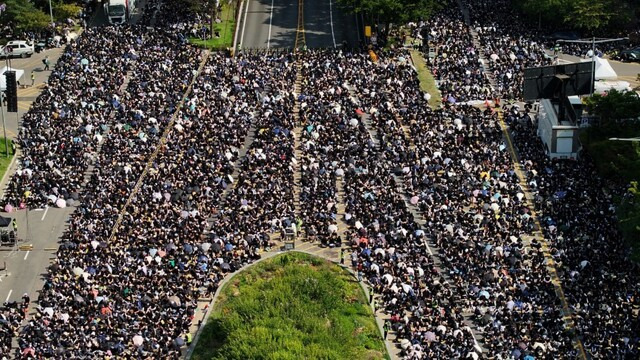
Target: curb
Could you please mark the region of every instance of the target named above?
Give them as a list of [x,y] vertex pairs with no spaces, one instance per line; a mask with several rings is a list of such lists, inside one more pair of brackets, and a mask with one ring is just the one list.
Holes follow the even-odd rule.
[[238,36],[241,18],[242,18],[242,11],[244,4],[244,0],[241,0],[237,11],[236,18],[236,23],[232,45],[231,51],[230,52],[232,57],[235,56],[235,52],[236,52]]
[[6,187],[8,183],[8,179],[15,173],[16,169],[16,160],[21,154],[20,150],[16,147],[12,160],[6,170],[5,173],[0,181],[0,198],[4,198],[5,194]]

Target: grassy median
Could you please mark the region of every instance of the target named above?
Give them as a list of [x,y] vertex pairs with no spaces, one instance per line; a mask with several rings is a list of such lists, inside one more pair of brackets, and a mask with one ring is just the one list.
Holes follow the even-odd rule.
[[419,51],[415,50],[410,50],[411,56],[413,63],[416,68],[417,72],[421,90],[430,94],[431,96],[429,103],[430,107],[433,109],[439,108],[442,102],[442,96],[430,71],[427,67],[424,59],[422,55]]
[[238,274],[223,287],[195,349],[192,359],[381,359],[386,358],[385,347],[364,293],[360,286],[346,270],[328,261],[302,253],[290,252],[264,261]]
[[8,150],[9,154],[7,155],[5,149],[5,142],[6,142],[5,138],[0,138],[0,179],[2,179],[8,169],[11,162],[13,158],[14,154],[12,147],[12,142],[10,139],[8,145]]
[[[236,1],[231,2],[233,3],[223,5],[221,13],[218,17],[221,21],[220,23],[214,23],[214,32],[218,33],[220,37],[216,37],[205,40],[203,40],[197,37],[190,37],[189,39],[190,43],[210,49],[224,49],[232,47],[233,40],[236,22],[235,14],[237,5]],[[208,35],[210,35],[210,24],[200,24],[199,28],[206,27],[208,31]]]

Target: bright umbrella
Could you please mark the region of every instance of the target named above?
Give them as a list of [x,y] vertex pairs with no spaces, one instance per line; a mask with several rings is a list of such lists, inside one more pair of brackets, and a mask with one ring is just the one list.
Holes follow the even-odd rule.
[[433,332],[429,331],[426,333],[426,337],[427,341],[435,341],[436,339],[436,334]]
[[387,285],[389,285],[391,284],[393,280],[393,276],[389,274],[384,274],[381,278],[387,282]]
[[135,335],[132,340],[134,345],[137,346],[141,346],[143,344],[144,340],[142,336],[138,335]]
[[57,207],[61,208],[65,208],[66,206],[66,201],[64,199],[60,198],[58,199],[57,199],[55,203]]

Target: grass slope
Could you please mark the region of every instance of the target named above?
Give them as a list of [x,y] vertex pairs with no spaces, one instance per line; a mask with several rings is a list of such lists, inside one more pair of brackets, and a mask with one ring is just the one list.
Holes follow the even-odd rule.
[[[203,40],[196,37],[190,37],[189,39],[190,43],[209,49],[224,49],[229,48],[232,46],[235,29],[236,19],[235,20],[236,2],[235,1],[231,3],[223,5],[221,13],[218,17],[221,21],[220,23],[214,23],[214,30],[220,33],[220,37]],[[202,24],[198,27],[206,26],[210,34],[210,23]]]
[[416,50],[411,50],[410,52],[413,63],[417,71],[417,75],[419,80],[421,90],[430,94],[431,96],[428,102],[431,108],[434,109],[438,108],[441,104],[442,100],[442,96],[431,73],[427,67],[424,59],[420,52]]
[[224,286],[196,346],[192,359],[380,359],[386,357],[383,342],[364,293],[358,284],[346,270],[330,262],[306,254],[294,252],[280,255],[251,267],[237,275]]
[[12,142],[10,139],[8,145],[9,156],[6,156],[5,147],[5,138],[0,138],[0,179],[2,179],[10,164],[14,155],[12,147]]

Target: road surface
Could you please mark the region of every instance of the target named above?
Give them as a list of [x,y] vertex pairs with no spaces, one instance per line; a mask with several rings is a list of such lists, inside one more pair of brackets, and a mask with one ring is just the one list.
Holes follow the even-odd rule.
[[[299,0],[245,0],[241,13],[239,25],[238,42],[241,49],[271,48],[293,48],[295,44],[298,21]],[[356,45],[358,41],[358,34],[355,22],[355,16],[351,15],[336,4],[336,0],[309,0],[302,1],[304,18],[303,31],[305,42],[308,48],[329,47],[338,47],[345,41],[351,45]]]
[[62,209],[54,208],[47,208],[43,209],[29,209],[27,219],[27,210],[21,210],[8,213],[0,213],[4,217],[15,218],[18,226],[18,246],[32,245],[32,250],[19,250],[13,247],[0,247],[0,268],[7,266],[4,271],[0,271],[0,301],[20,301],[23,294],[28,293],[34,305],[38,297],[38,294],[44,283],[43,276],[46,272],[46,268],[55,257],[58,245],[57,240],[62,234],[66,226],[66,221],[73,209],[69,208]]

